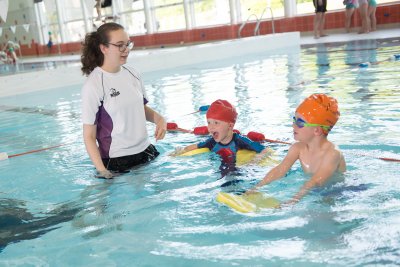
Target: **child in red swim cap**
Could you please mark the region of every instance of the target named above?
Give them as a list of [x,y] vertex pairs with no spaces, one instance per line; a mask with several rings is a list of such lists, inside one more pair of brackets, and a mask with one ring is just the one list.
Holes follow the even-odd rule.
[[239,149],[245,149],[255,151],[260,154],[256,157],[260,160],[268,151],[265,146],[257,142],[255,142],[242,135],[232,132],[237,118],[237,113],[235,107],[225,100],[217,100],[211,104],[206,114],[208,126],[208,130],[211,136],[206,141],[190,145],[174,153],[175,156],[198,148],[208,148],[213,152],[218,153],[225,160],[234,160],[236,153]]
[[314,187],[321,186],[329,180],[329,178],[337,172],[341,173],[346,171],[346,164],[343,155],[334,144],[327,139],[328,134],[332,129],[338,120],[340,115],[337,101],[332,97],[322,94],[313,94],[307,98],[299,105],[293,118],[293,130],[294,138],[297,142],[291,146],[286,156],[281,163],[269,171],[261,182],[260,182],[252,189],[246,193],[250,193],[262,186],[280,178],[284,177],[296,160],[300,161],[303,171],[312,175],[310,179],[306,182],[295,196],[285,204],[293,204],[297,202]]

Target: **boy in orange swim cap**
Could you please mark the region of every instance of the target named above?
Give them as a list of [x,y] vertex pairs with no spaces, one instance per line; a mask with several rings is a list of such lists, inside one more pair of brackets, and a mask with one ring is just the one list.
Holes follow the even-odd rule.
[[232,131],[233,130],[237,117],[237,113],[235,107],[225,100],[215,100],[210,106],[206,114],[208,126],[208,130],[211,136],[206,141],[190,145],[173,153],[175,155],[179,155],[198,148],[208,148],[212,151],[220,155],[225,160],[234,160],[236,153],[239,149],[245,149],[255,151],[260,153],[255,161],[260,160],[268,151],[265,146],[257,142],[252,141],[246,137]]
[[300,161],[303,171],[312,175],[310,179],[306,182],[295,196],[284,204],[293,204],[297,202],[314,187],[321,186],[327,182],[331,176],[337,172],[345,172],[346,168],[346,164],[343,155],[334,144],[327,139],[328,134],[339,119],[340,113],[338,109],[338,104],[335,98],[323,94],[313,94],[307,98],[299,105],[293,118],[293,130],[294,138],[297,142],[291,146],[286,156],[281,163],[269,171],[261,182],[260,182],[252,189],[246,193],[250,193],[262,186],[280,178],[284,177],[296,160]]

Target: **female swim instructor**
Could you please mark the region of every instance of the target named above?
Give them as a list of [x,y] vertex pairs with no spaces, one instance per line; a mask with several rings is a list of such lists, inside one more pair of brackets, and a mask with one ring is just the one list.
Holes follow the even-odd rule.
[[128,66],[123,66],[127,61],[128,55],[134,44],[129,40],[128,35],[122,26],[116,23],[107,23],[100,26],[97,30],[86,35],[83,45],[81,58],[82,66],[81,70],[88,77],[82,89],[82,108],[83,136],[86,149],[92,161],[98,172],[98,177],[107,178],[113,178],[112,172],[123,172],[136,165],[151,161],[160,154],[150,142],[146,127],[146,120],[156,124],[155,136],[156,140],[164,139],[166,129],[166,120],[154,110],[147,106],[148,101],[143,83],[136,70]]

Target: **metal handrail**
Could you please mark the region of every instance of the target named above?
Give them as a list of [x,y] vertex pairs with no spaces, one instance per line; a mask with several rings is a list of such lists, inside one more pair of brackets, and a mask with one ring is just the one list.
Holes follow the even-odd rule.
[[241,38],[241,32],[246,24],[247,24],[252,16],[255,16],[256,20],[259,21],[257,15],[256,16],[253,12],[253,14],[249,15],[246,21],[242,23],[240,27],[239,28],[238,33],[238,37]]
[[254,33],[255,35],[259,35],[260,34],[259,32],[259,28],[261,23],[261,19],[262,19],[266,10],[269,9],[271,14],[272,28],[272,33],[275,34],[274,19],[273,12],[271,7],[266,7],[263,11],[261,15],[259,20],[257,22]]
[[272,8],[268,6],[263,11],[259,19],[254,13],[250,15],[249,16],[245,22],[243,22],[239,28],[238,33],[238,37],[241,38],[241,32],[245,26],[249,21],[252,16],[254,16],[255,17],[257,22],[254,31],[254,35],[260,35],[260,29],[261,19],[262,19],[264,15],[266,10],[269,9],[271,14],[272,28],[272,33],[275,34],[274,17]]

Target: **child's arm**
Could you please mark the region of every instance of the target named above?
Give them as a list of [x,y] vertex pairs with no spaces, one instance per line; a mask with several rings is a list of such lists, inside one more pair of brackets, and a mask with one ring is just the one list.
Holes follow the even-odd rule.
[[297,142],[296,144],[292,145],[288,152],[288,153],[281,163],[269,171],[263,179],[263,180],[259,182],[256,186],[249,190],[250,191],[254,191],[261,187],[274,181],[284,176],[289,170],[294,163],[299,157],[299,154],[300,148]]
[[336,150],[332,150],[325,155],[323,160],[318,170],[302,187],[299,191],[290,201],[286,202],[286,204],[292,204],[296,203],[310,191],[313,188],[317,186],[321,186],[326,183],[329,179],[335,172],[340,164],[341,156],[340,151]]
[[181,147],[176,148],[174,152],[169,155],[174,156],[178,156],[184,153],[200,148],[208,148],[212,151],[212,147],[216,144],[215,143],[214,139],[210,137],[206,141],[195,144],[190,145],[183,148]]
[[265,148],[261,151],[262,152],[256,154],[254,158],[251,162],[256,164],[263,160],[265,158],[272,154],[273,150],[267,147]]
[[182,154],[193,150],[198,148],[198,145],[197,144],[193,144],[188,146],[181,148],[183,147],[177,147],[174,152],[171,153],[170,156],[178,156]]
[[248,137],[245,137],[239,134],[236,134],[235,137],[236,137],[235,141],[238,149],[245,149],[257,152],[257,153],[251,162],[252,163],[257,163],[261,161],[263,159],[269,154],[271,154],[272,150],[267,147],[266,147],[258,142],[250,140]]

